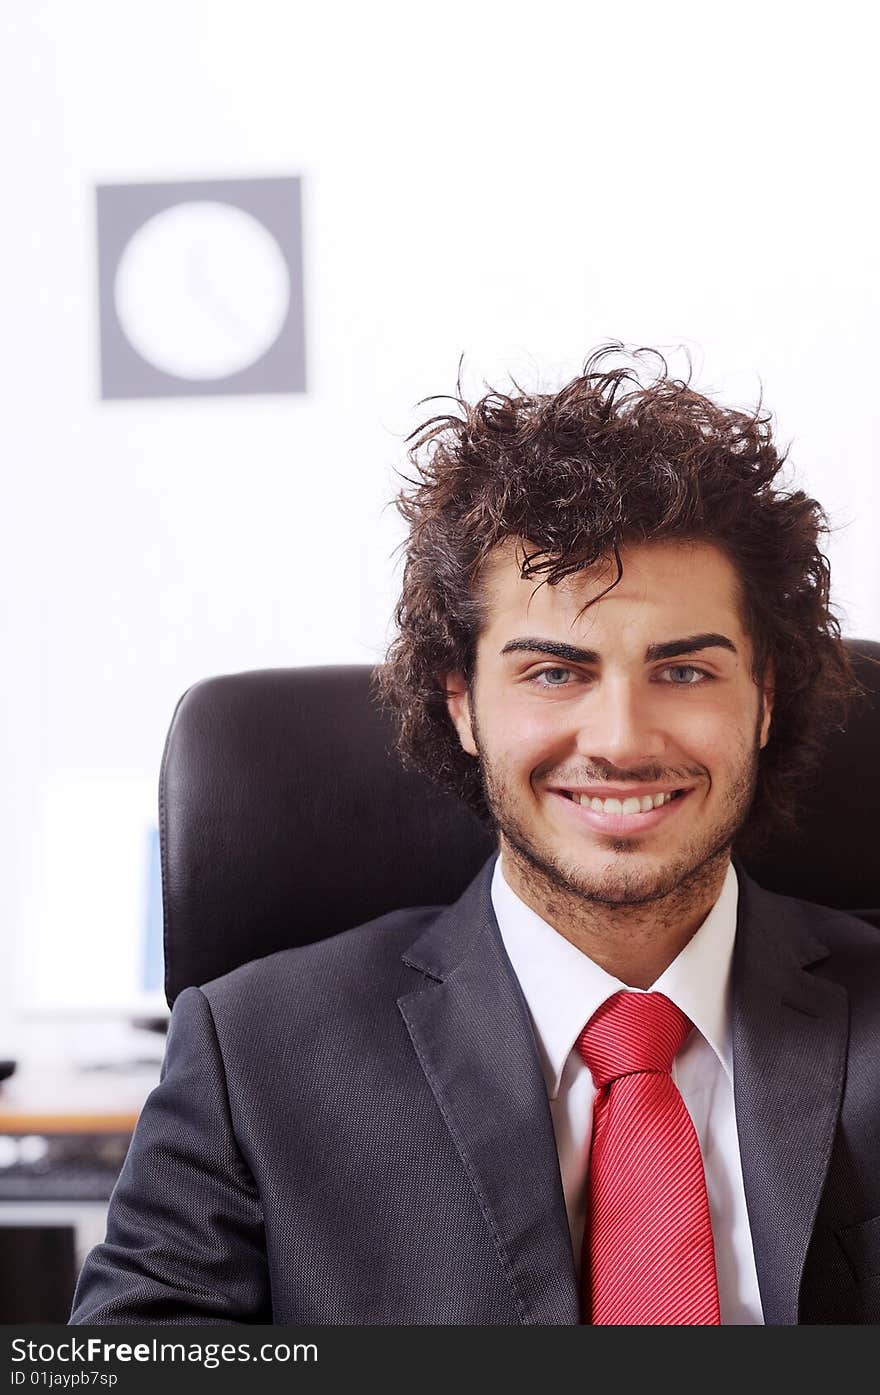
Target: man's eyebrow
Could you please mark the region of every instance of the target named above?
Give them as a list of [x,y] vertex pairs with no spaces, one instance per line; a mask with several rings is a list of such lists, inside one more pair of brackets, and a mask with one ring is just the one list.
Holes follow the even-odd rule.
[[[597,665],[601,662],[601,655],[596,651],[553,640],[536,637],[527,637],[509,640],[500,651],[502,655],[517,652],[546,654],[572,663]],[[649,645],[645,652],[645,663],[696,653],[709,648],[717,647],[726,649],[734,654],[738,653],[735,644],[727,637],[719,633],[709,632]]]

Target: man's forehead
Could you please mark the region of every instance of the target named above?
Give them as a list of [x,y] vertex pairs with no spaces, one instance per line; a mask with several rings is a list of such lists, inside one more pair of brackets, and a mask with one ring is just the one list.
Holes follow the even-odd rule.
[[739,621],[739,589],[736,571],[724,552],[709,542],[698,540],[670,540],[622,545],[619,550],[623,574],[615,586],[618,570],[614,555],[568,575],[551,587],[544,574],[522,577],[522,563],[541,551],[533,544],[520,538],[507,540],[490,552],[481,575],[484,629],[506,616],[525,614],[575,618],[589,602],[601,597],[581,615],[578,623],[596,623],[604,606],[604,615],[643,606],[647,611],[698,614],[705,620],[724,617],[728,624]]

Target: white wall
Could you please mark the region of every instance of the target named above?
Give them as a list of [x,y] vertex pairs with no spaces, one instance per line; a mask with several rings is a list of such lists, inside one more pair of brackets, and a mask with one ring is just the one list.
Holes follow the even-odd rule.
[[[95,960],[131,932],[101,869],[120,807],[154,784],[172,707],[185,686],[208,674],[260,666],[373,661],[384,651],[396,580],[390,556],[401,532],[388,500],[419,397],[452,389],[461,352],[472,388],[508,369],[549,386],[562,382],[602,338],[691,347],[701,388],[751,403],[760,383],[791,449],[797,481],[818,496],[842,531],[830,543],[836,602],[847,633],[880,638],[877,351],[876,87],[867,7],[855,0],[824,8],[790,4],[581,3],[291,4],[278,0],[6,1],[0,62],[4,164],[0,453],[3,475],[0,562],[3,658],[2,937],[18,947],[18,986],[5,976],[0,996],[8,1011],[33,992],[32,965],[56,963],[64,936],[92,938]],[[301,174],[304,194],[308,393],[303,396],[100,402],[98,383],[94,192],[96,183],[252,176]],[[88,872],[67,892],[57,853],[47,866],[40,830],[73,785],[92,792],[75,844]]]

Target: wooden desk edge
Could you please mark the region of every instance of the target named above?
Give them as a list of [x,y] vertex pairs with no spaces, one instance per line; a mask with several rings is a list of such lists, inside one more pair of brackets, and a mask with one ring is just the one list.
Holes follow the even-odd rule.
[[0,1110],[0,1134],[59,1134],[82,1133],[96,1134],[109,1133],[129,1133],[133,1131],[137,1122],[139,1111],[99,1112],[75,1112],[68,1114],[56,1112],[22,1111],[11,1108]]

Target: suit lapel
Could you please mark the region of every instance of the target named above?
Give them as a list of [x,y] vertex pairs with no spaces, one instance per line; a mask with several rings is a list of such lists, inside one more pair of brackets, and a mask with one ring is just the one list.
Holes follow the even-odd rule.
[[493,858],[456,904],[445,910],[403,957],[406,963],[428,977],[416,991],[397,999],[419,1061],[476,1192],[523,1322],[546,1325],[579,1323],[577,1284],[551,1115],[528,1010],[504,949],[491,906],[490,889]]
[[796,1325],[802,1272],[825,1179],[840,1108],[848,1038],[848,1003],[844,987],[807,970],[828,957],[828,950],[810,933],[811,916],[803,903],[765,891],[756,884],[735,859],[739,883],[738,922],[734,966],[733,1041],[735,1106],[746,1197],[765,1322],[777,1325]]

